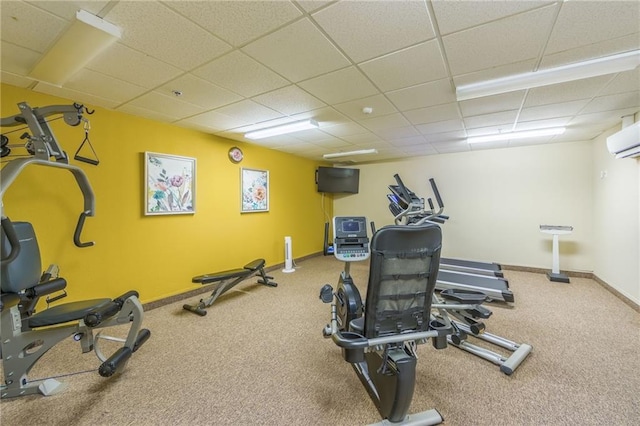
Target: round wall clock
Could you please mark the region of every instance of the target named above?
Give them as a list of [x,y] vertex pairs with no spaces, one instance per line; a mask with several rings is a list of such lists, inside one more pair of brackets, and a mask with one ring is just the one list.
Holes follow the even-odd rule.
[[243,158],[243,153],[241,149],[237,147],[232,147],[229,151],[228,153],[229,157],[232,162],[237,163],[241,162]]

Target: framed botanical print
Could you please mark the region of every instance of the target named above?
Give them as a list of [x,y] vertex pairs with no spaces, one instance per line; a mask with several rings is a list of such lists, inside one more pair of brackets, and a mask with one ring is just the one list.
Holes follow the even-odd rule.
[[264,212],[269,211],[269,171],[256,169],[242,168],[241,171],[241,213],[258,212]]

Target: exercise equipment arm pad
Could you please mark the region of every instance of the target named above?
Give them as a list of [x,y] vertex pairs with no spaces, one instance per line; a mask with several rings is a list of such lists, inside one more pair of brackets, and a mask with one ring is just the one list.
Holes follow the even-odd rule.
[[87,314],[84,319],[85,324],[90,327],[94,327],[98,326],[101,322],[110,317],[116,314],[121,310],[125,300],[131,297],[138,297],[138,293],[135,291],[130,291],[115,299],[110,303]]
[[66,287],[67,281],[63,278],[55,278],[48,281],[37,285],[33,287],[26,290],[26,294],[29,298],[33,298],[40,297],[44,295],[53,293],[62,290]]

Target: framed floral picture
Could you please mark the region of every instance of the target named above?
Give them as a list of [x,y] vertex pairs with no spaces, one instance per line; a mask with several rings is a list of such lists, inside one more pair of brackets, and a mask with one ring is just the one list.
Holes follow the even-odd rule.
[[264,170],[257,170],[255,169],[241,168],[241,213],[256,212],[264,212],[269,211],[269,172]]
[[145,152],[145,215],[191,214],[195,214],[196,159],[192,158],[149,152]]

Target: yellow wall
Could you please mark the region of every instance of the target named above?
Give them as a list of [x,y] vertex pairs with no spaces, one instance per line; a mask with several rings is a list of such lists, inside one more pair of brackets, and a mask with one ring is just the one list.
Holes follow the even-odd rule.
[[[284,262],[284,236],[292,236],[294,258],[321,252],[325,217],[332,217],[332,199],[324,199],[324,212],[321,195],[316,192],[314,173],[319,163],[291,155],[105,109],[95,107],[96,113],[88,117],[91,123],[90,139],[100,159],[100,165],[94,166],[71,159],[70,163],[80,166],[86,173],[96,195],[96,216],[87,219],[81,239],[95,241],[95,246],[81,249],[74,246],[72,238],[77,219],[83,207],[82,196],[71,173],[52,168],[28,166],[4,196],[4,212],[14,221],[31,221],[35,226],[42,254],[43,270],[52,262],[60,266],[62,276],[68,280],[68,301],[99,297],[114,297],[130,289],[138,289],[142,302],[148,302],[197,288],[190,280],[196,275],[239,267],[256,258],[264,258],[269,266]],[[144,151],[170,154],[197,158],[196,213],[192,215],[144,216]],[[270,170],[270,212],[240,214],[240,167]],[[2,84],[1,117],[18,114],[17,103],[25,100],[32,107],[72,103],[66,100]],[[50,124],[60,144],[71,158],[85,136],[82,127],[71,127],[58,120]],[[240,146],[246,155],[239,165],[228,161],[227,150],[234,145]],[[20,131],[9,134],[11,144],[19,143]],[[17,128],[2,128],[5,134]]]

